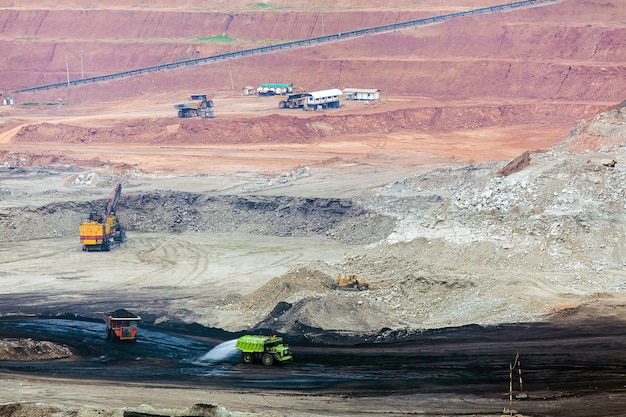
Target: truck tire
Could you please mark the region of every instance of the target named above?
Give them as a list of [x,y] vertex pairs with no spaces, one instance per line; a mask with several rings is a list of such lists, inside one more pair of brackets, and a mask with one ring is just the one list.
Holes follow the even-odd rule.
[[244,352],[242,356],[243,356],[243,362],[247,364],[249,364],[253,362],[253,356],[251,353],[245,352]]
[[262,355],[262,362],[265,366],[269,366],[273,365],[274,361],[274,359],[272,355],[267,353]]
[[279,108],[283,109],[287,107],[287,103],[284,101],[280,101],[279,104]]
[[208,100],[207,105],[208,103],[208,108],[213,108],[213,102],[212,100]]

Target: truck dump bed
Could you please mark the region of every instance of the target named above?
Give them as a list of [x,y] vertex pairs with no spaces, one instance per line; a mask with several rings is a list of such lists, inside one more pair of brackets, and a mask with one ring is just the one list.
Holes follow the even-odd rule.
[[236,347],[245,352],[265,352],[265,346],[278,344],[282,343],[282,337],[275,337],[256,335],[246,335],[241,337],[237,340]]

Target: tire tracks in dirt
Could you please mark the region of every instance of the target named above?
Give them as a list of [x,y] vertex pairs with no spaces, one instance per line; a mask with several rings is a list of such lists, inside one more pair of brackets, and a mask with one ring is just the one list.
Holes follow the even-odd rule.
[[15,127],[9,130],[4,132],[0,132],[0,144],[6,144],[11,143],[12,138],[25,126],[28,124],[22,124],[20,125]]

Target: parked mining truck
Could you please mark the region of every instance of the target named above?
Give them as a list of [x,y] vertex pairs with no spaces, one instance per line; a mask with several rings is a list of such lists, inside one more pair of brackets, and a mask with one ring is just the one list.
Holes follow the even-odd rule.
[[283,343],[283,338],[275,336],[245,335],[239,338],[236,343],[236,348],[242,351],[242,356],[244,363],[250,364],[254,362],[260,362],[264,365],[269,366],[273,365],[274,363],[281,364],[292,359],[289,347]]
[[279,108],[289,108],[291,109],[308,107],[307,102],[308,96],[304,93],[297,94],[293,94],[288,96],[286,100],[279,101]]
[[80,237],[80,241],[83,251],[109,251],[111,247],[114,243],[120,243],[124,241],[126,235],[125,228],[121,225],[119,217],[117,213],[117,206],[122,190],[122,186],[120,182],[115,188],[112,196],[106,206],[103,214],[96,211],[90,212],[88,220],[82,223],[79,229]]
[[213,100],[204,94],[199,94],[197,95],[191,95],[191,99],[189,101],[179,104],[174,105],[174,108],[178,110],[178,117],[181,118],[200,117],[205,118],[214,118],[213,105]]
[[124,309],[119,309],[112,312],[103,314],[103,318],[106,324],[106,339],[114,341],[135,341],[138,330],[138,324],[141,319],[141,317]]
[[317,91],[306,93],[301,93],[289,95],[285,100],[279,100],[279,108],[288,108],[293,109],[300,108],[304,110],[322,110],[328,108],[340,108],[340,96],[344,93],[338,89],[328,89],[330,90]]

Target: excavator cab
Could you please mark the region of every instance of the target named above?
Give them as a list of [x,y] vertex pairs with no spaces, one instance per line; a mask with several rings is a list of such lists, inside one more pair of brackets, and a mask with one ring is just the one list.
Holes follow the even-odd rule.
[[102,223],[102,215],[95,211],[91,211],[89,215],[89,221],[95,222]]

